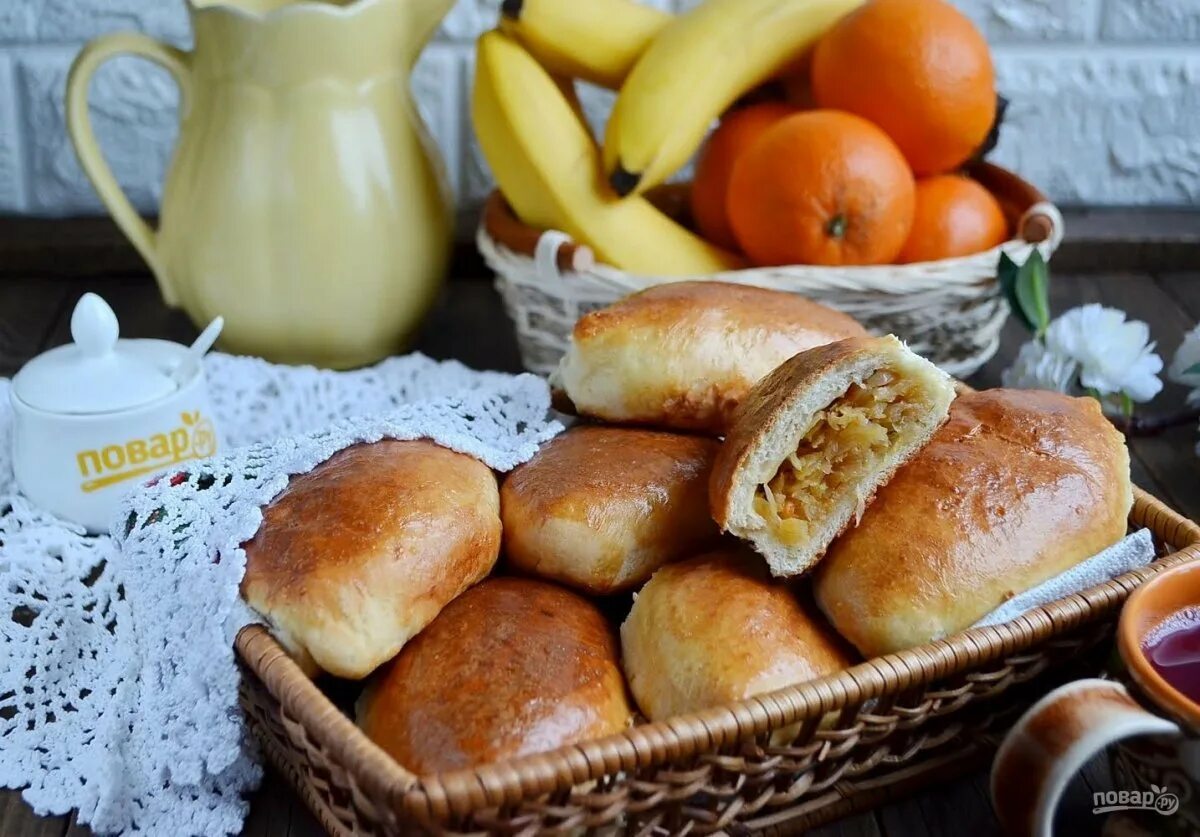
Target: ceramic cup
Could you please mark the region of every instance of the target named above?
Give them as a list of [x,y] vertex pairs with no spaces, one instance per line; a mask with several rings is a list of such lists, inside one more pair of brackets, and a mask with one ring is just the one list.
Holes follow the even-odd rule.
[[[200,367],[179,389],[153,401],[127,409],[93,414],[54,413],[32,407],[10,391],[14,418],[13,469],[18,488],[34,504],[64,518],[80,523],[92,534],[108,531],[123,495],[143,479],[185,461],[204,458],[216,453],[218,444],[203,371]],[[154,341],[160,353],[184,355],[186,348],[164,341]]]
[[1027,711],[1002,742],[993,766],[991,789],[994,806],[1007,834],[1051,836],[1055,809],[1071,777],[1092,757],[1110,744],[1116,790],[1094,793],[1094,812],[1098,815],[1119,811],[1133,811],[1153,822],[1153,833],[1200,833],[1200,706],[1168,683],[1153,669],[1143,650],[1146,638],[1174,613],[1200,604],[1200,562],[1165,570],[1138,588],[1125,604],[1118,623],[1117,647],[1128,674],[1129,686],[1112,680],[1089,679],[1072,682],[1050,693]]

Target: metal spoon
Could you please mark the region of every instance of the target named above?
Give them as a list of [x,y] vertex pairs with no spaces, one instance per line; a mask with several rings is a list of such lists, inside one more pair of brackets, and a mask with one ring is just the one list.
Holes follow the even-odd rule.
[[194,374],[202,358],[211,348],[217,339],[223,327],[224,322],[223,317],[217,316],[199,335],[191,345],[186,354],[170,374],[171,379],[180,387]]

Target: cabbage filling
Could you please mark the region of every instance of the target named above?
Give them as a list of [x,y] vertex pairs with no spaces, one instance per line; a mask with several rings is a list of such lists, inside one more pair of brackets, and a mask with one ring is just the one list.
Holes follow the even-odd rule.
[[[874,471],[886,453],[907,433],[911,433],[921,412],[918,400],[920,384],[883,368],[859,383],[852,383],[844,393],[816,415],[814,422],[798,444],[797,450],[783,461],[772,478],[760,486],[752,506],[773,534],[786,545],[791,546],[806,541],[812,526],[820,526],[849,486],[858,491],[864,478]],[[867,497],[859,495],[856,515],[861,516]]]

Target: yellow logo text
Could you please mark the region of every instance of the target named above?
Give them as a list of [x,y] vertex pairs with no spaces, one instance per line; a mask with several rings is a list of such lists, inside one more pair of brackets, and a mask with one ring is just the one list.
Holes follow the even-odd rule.
[[79,451],[76,455],[76,462],[81,476],[85,478],[80,487],[85,493],[95,491],[116,483],[161,470],[182,461],[205,458],[216,452],[216,434],[211,421],[201,415],[199,410],[180,414],[181,425],[166,432],[104,446],[98,449]]

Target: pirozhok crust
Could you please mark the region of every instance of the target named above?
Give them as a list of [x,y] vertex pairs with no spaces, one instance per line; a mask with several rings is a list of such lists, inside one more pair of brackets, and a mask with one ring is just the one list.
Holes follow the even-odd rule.
[[[951,377],[910,351],[894,336],[874,338],[852,338],[797,354],[757,385],[740,408],[715,463],[710,483],[710,509],[721,528],[751,543],[778,576],[794,576],[809,570],[821,557],[828,546],[859,514],[880,486],[926,443],[946,418],[955,393]],[[807,530],[807,535],[784,537],[782,529],[757,511],[755,499],[797,452],[800,442],[833,411],[827,410],[853,393],[860,398],[875,385],[868,383],[882,371],[880,392],[902,391],[897,432],[887,431],[886,442],[869,446],[833,429],[827,434],[842,447],[829,453],[837,464],[821,485],[830,498],[807,500],[802,504],[822,509],[820,516],[792,529]],[[824,442],[818,439],[804,451],[820,456]],[[850,411],[843,410],[838,421]]]

